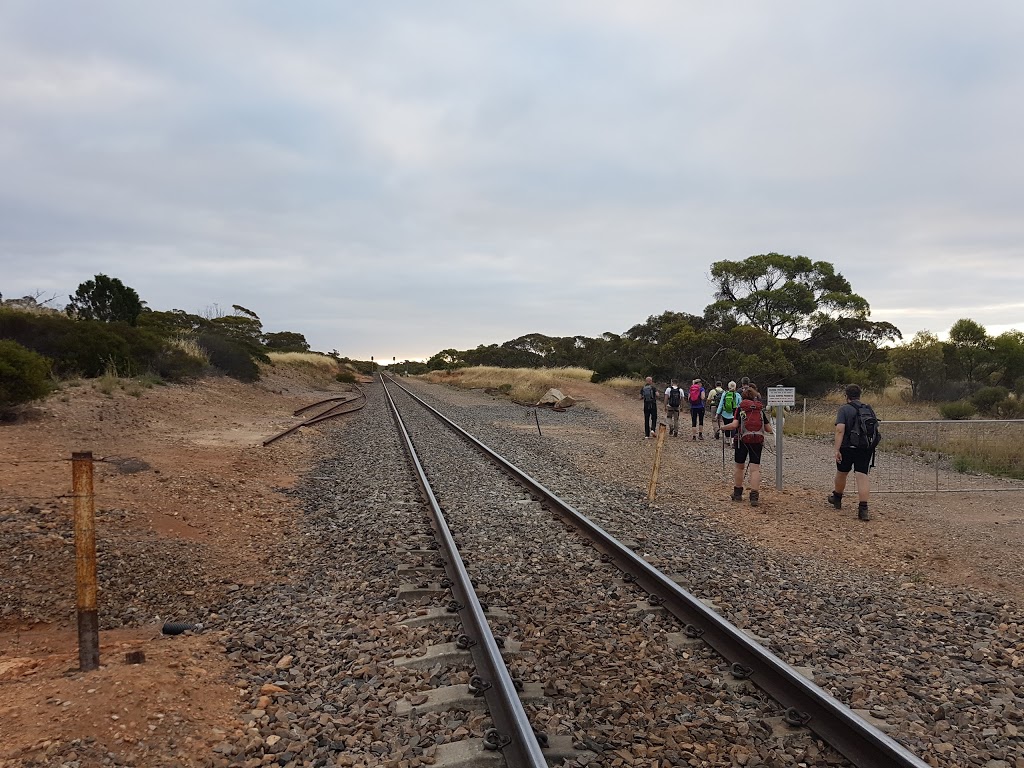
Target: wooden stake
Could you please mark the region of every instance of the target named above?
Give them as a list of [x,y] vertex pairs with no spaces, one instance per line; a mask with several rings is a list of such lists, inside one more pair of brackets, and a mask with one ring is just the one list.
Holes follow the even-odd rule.
[[656,489],[660,466],[662,451],[665,442],[667,430],[665,424],[659,424],[657,429],[658,433],[655,456],[655,460],[648,492],[648,502],[654,502],[656,495]]
[[90,671],[99,668],[99,632],[98,625],[96,552],[95,539],[95,506],[93,482],[93,457],[91,452],[77,452],[72,454],[75,544],[76,560],[76,602],[78,625],[79,659],[81,671]]

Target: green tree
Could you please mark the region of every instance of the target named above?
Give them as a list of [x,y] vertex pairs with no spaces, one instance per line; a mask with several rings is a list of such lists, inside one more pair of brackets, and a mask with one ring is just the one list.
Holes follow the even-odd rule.
[[912,397],[917,400],[927,391],[937,391],[942,382],[944,371],[944,363],[943,346],[935,334],[928,331],[919,331],[909,343],[892,348],[889,352],[889,359],[894,371],[910,381]]
[[[995,337],[992,341],[992,350],[993,362],[997,367],[1000,383],[1007,387],[1017,387],[1017,383],[1024,375],[1024,332],[1017,330],[1012,330]],[[1017,389],[1018,396],[1024,395],[1024,393]]]
[[728,322],[753,325],[776,337],[789,338],[806,334],[829,319],[862,318],[869,314],[869,306],[866,300],[853,292],[849,282],[828,262],[812,260],[806,257],[769,253],[749,257],[742,261],[718,261],[711,266],[711,278],[715,288],[715,302],[705,309],[705,319],[724,325]]
[[94,278],[80,284],[74,295],[69,296],[70,302],[66,311],[72,316],[88,320],[98,320],[106,322],[122,321],[134,326],[143,309],[143,303],[135,290],[123,284],[119,279],[97,274]]
[[949,332],[949,344],[947,348],[950,352],[948,359],[951,375],[956,379],[964,381],[969,385],[984,380],[996,367],[993,363],[991,341],[984,326],[970,319],[964,318],[955,322]]
[[266,349],[270,351],[291,352],[306,352],[311,349],[304,335],[300,333],[286,331],[273,333],[264,334],[262,339]]
[[50,364],[47,359],[12,340],[0,340],[0,408],[31,401],[42,397],[50,391],[49,379]]

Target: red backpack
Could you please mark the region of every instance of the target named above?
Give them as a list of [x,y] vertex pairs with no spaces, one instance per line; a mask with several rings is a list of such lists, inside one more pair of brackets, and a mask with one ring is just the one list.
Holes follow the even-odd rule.
[[748,444],[763,444],[765,435],[763,417],[763,406],[760,402],[751,400],[743,400],[739,407],[740,412],[739,417],[740,421],[739,434],[741,442]]
[[692,384],[689,390],[689,400],[692,405],[699,405],[701,401],[701,392],[702,388],[700,384]]

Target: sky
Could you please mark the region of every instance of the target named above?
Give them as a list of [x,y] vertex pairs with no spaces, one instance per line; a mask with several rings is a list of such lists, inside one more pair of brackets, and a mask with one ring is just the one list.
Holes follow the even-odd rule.
[[1024,2],[1006,1],[747,0],[713,3],[678,0],[522,0],[515,2],[182,1],[178,2],[6,0],[0,5],[0,295],[53,297],[62,306],[80,283],[101,272],[124,281],[153,309],[207,313],[241,305],[258,313],[266,331],[300,331],[315,349],[361,359],[419,359],[446,348],[467,349],[536,332],[554,336],[617,334],[665,310],[700,314],[713,299],[710,264],[773,251],[831,262],[871,304],[872,320],[893,322],[908,339],[923,328],[942,335],[959,317],[971,317],[994,334],[1024,326]]

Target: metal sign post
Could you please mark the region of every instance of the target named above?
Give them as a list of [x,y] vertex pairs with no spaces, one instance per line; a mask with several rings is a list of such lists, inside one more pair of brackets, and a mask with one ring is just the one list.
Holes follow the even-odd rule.
[[783,490],[783,444],[784,406],[795,406],[795,388],[791,387],[776,386],[767,389],[767,406],[775,407],[775,411],[776,475],[776,490]]

